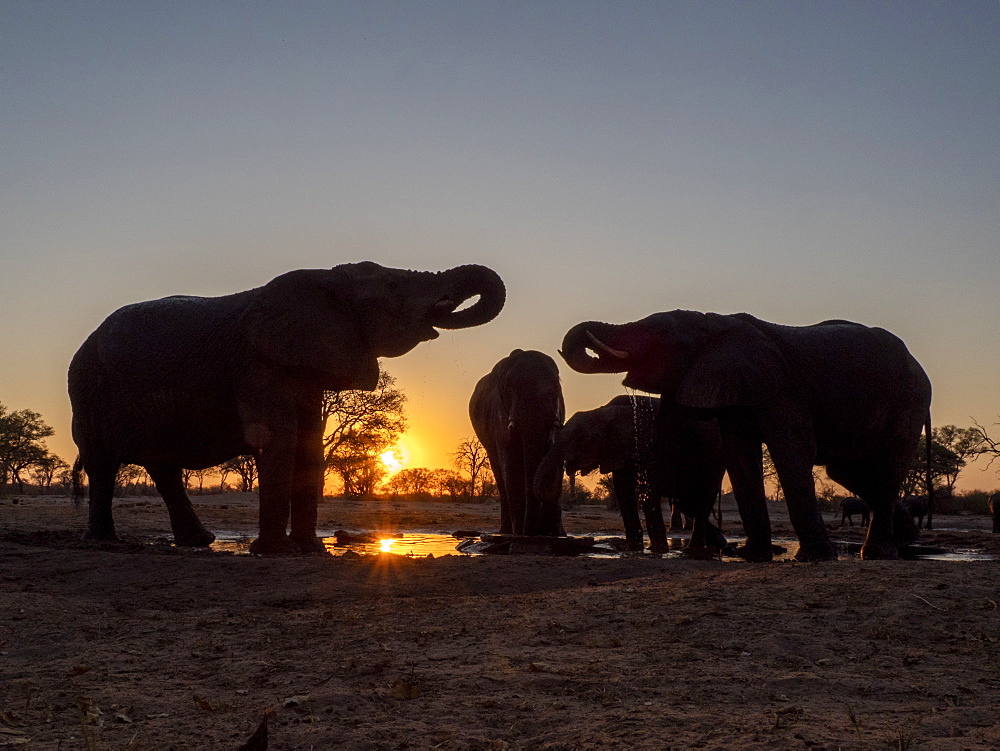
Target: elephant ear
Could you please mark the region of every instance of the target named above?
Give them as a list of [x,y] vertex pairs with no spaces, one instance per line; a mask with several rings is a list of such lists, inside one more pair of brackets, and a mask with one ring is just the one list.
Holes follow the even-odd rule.
[[363,331],[337,270],[298,270],[281,275],[254,292],[257,296],[248,308],[245,331],[248,346],[252,352],[306,380],[310,380],[329,390],[361,389],[372,390],[378,383],[379,365]]
[[784,357],[774,342],[753,326],[742,321],[711,338],[687,372],[676,393],[676,401],[683,406],[706,409],[740,406],[744,407],[761,404],[773,396],[787,377]]

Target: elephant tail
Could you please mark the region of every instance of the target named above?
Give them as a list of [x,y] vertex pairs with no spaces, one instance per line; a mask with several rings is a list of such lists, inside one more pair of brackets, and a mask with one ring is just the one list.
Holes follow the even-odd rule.
[[924,428],[925,432],[925,447],[927,506],[927,516],[926,529],[932,529],[932,521],[934,509],[934,493],[932,463],[932,425],[930,412],[928,411],[925,420]]
[[83,466],[82,458],[78,455],[72,467],[71,475],[72,495],[74,506],[78,507],[81,503],[83,498],[83,484],[82,482]]

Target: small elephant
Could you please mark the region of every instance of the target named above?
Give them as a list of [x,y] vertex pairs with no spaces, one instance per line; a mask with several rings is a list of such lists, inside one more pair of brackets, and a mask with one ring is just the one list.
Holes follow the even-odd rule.
[[[120,464],[141,464],[151,476],[168,509],[176,545],[206,546],[215,538],[199,520],[185,492],[181,469],[208,468],[240,455],[254,455],[259,468],[259,537],[251,544],[251,553],[322,552],[316,533],[317,505],[323,489],[323,441],[322,396],[324,390],[374,389],[379,375],[378,357],[397,357],[440,335],[437,330],[477,326],[496,318],[505,303],[505,286],[497,274],[484,266],[467,265],[436,273],[395,269],[364,261],[327,269],[290,271],[257,288],[219,297],[177,296],[129,305],[110,315],[82,344],[69,367],[69,394],[73,409],[72,434],[80,452],[75,472],[85,469],[89,479],[89,519],[87,539],[115,539],[112,504],[115,476]],[[467,299],[480,298],[468,308],[457,310]]]
[[989,498],[988,505],[992,520],[992,532],[995,534],[1000,534],[1000,493],[995,493]]
[[855,496],[851,496],[842,500],[840,508],[841,510],[841,526],[846,520],[850,526],[854,526],[853,519],[853,515],[861,515],[861,525],[868,527],[870,520],[870,509],[867,503],[862,499]]
[[679,517],[682,508],[694,521],[691,547],[722,547],[726,544],[718,530],[708,519],[724,473],[721,461],[718,429],[714,422],[689,421],[686,434],[689,439],[669,447],[658,441],[656,425],[660,418],[660,400],[652,397],[617,396],[604,406],[576,413],[566,422],[539,468],[536,478],[536,493],[554,487],[553,476],[562,474],[563,467],[570,474],[610,473],[626,533],[627,549],[637,551],[645,547],[638,509],[642,507],[652,552],[664,552],[669,548],[661,508],[661,496],[670,497]]
[[565,418],[565,410],[557,364],[549,355],[536,351],[515,349],[478,382],[470,399],[469,414],[474,431],[486,450],[497,484],[501,507],[500,534],[558,536],[564,535],[558,498],[563,476],[561,471],[549,479],[556,491],[542,496],[535,491],[534,480],[539,464],[548,451]]
[[[917,529],[921,529],[925,528],[924,520],[930,513],[930,505],[927,494],[918,496],[910,495],[900,499],[899,504],[913,519],[916,523]],[[930,529],[929,519],[926,528]]]
[[744,313],[729,315],[678,310],[619,325],[585,321],[568,330],[560,352],[571,368],[583,373],[625,372],[624,386],[660,395],[670,405],[694,410],[718,420],[723,446],[723,461],[731,479],[747,537],[747,557],[771,560],[771,531],[762,472],[762,444],[767,444],[787,501],[789,516],[800,542],[799,560],[834,560],[838,555],[820,515],[812,472],[813,465],[825,466],[829,477],[868,502],[873,514],[861,555],[866,558],[897,558],[898,552],[893,527],[893,505],[917,448],[921,430],[930,430],[931,385],[925,373],[899,338],[884,330],[845,321],[828,321],[810,326],[792,327],[766,322]]

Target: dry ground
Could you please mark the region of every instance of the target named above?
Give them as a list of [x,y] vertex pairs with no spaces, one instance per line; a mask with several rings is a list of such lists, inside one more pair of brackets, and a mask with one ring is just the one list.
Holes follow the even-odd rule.
[[[0,498],[0,745],[36,749],[238,749],[267,715],[270,749],[997,749],[1000,739],[1000,562],[917,561],[755,564],[634,557],[617,559],[450,556],[422,560],[397,556],[266,558],[173,549],[161,540],[169,534],[164,508],[156,499],[122,499],[115,508],[123,543],[90,544],[79,541],[86,514],[63,498]],[[320,526],[327,528],[406,530],[495,529],[496,507],[329,500],[321,507]],[[988,533],[985,518],[938,518],[939,531],[922,535],[922,544],[974,547],[1000,553],[1000,537]],[[253,532],[257,505],[243,496],[197,496],[196,500],[207,527]],[[621,528],[613,513],[588,507],[567,513],[566,528],[573,535]],[[857,540],[860,533],[831,524],[837,536]]]

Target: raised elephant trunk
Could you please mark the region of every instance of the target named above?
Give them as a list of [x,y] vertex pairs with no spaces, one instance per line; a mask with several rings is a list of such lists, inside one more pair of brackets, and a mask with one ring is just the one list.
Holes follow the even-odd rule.
[[[435,328],[450,329],[457,329],[477,326],[486,323],[496,317],[504,307],[506,295],[505,285],[497,273],[485,266],[470,264],[456,267],[440,273],[443,295],[433,306],[429,321]],[[465,302],[477,296],[478,300],[467,308],[456,310]]]
[[606,323],[596,322],[585,322],[575,326],[568,331],[563,340],[560,354],[573,370],[583,373],[614,373],[628,370],[628,353],[613,347],[607,342],[612,340],[612,326]]

